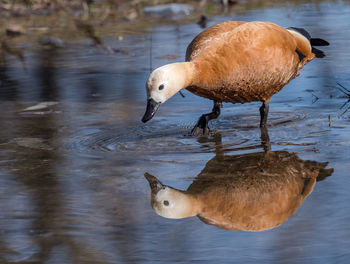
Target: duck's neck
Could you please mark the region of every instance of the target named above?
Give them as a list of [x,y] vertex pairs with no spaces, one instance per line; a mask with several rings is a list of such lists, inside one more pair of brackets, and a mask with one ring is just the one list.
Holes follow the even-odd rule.
[[188,194],[187,192],[186,197],[188,200],[187,204],[192,206],[189,207],[187,211],[188,212],[184,211],[184,217],[188,217],[195,216],[200,214],[202,209],[201,203],[197,196],[196,195]]
[[182,89],[187,88],[187,87],[192,85],[195,73],[195,64],[192,62],[180,62],[176,63],[169,64],[169,66],[173,68],[172,69],[173,72],[176,77],[178,83],[181,84]]

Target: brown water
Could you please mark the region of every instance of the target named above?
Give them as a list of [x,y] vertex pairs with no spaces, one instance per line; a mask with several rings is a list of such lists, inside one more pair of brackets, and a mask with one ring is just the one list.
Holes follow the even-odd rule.
[[[350,256],[350,191],[350,123],[349,112],[343,113],[349,105],[341,106],[349,100],[338,88],[337,82],[350,89],[349,63],[350,59],[350,6],[344,1],[304,4],[241,12],[211,18],[209,25],[228,19],[239,20],[268,20],[284,26],[306,27],[314,36],[328,40],[332,45],[323,49],[328,57],[310,62],[302,71],[301,76],[294,80],[271,100],[268,127],[272,153],[284,153],[280,159],[272,159],[260,172],[276,173],[276,177],[287,174],[311,177],[304,166],[326,170],[319,178],[298,209],[276,228],[260,232],[230,231],[205,223],[196,217],[174,220],[158,216],[150,205],[151,193],[148,182],[143,175],[148,172],[160,179],[163,183],[178,189],[185,190],[205,173],[215,178],[223,175],[226,167],[235,166],[229,176],[248,174],[256,169],[255,159],[260,160],[263,150],[260,137],[258,109],[260,105],[255,103],[240,105],[225,104],[219,119],[211,123],[212,133],[208,138],[193,138],[187,134],[199,116],[213,108],[210,101],[185,92],[185,99],[178,95],[162,106],[153,120],[146,124],[140,122],[145,109],[145,95],[144,84],[150,69],[150,34],[145,32],[133,32],[122,40],[113,37],[103,38],[104,43],[120,51],[114,54],[106,54],[91,46],[83,39],[60,50],[44,50],[36,43],[23,44],[26,68],[15,57],[7,56],[7,62],[0,70],[1,85],[0,96],[1,123],[0,138],[0,263],[338,263],[348,263]],[[186,46],[201,29],[197,24],[160,25],[152,29],[152,68],[169,63],[165,55],[179,55],[178,62],[184,57]],[[46,108],[22,111],[41,102],[55,102]],[[224,161],[216,162],[223,155]],[[293,158],[298,162],[287,162]]]

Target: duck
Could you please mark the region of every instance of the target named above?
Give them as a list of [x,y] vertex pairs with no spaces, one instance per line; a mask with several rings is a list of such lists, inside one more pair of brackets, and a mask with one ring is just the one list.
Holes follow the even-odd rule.
[[294,27],[285,28],[271,22],[257,21],[250,22],[238,21],[224,21],[208,28],[195,37],[187,48],[185,61],[166,64],[154,70],[149,76],[146,82],[147,105],[145,113],[142,118],[142,122],[147,122],[153,117],[161,105],[181,90],[186,89],[196,95],[212,100],[214,104],[212,112],[202,115],[192,130],[193,135],[208,134],[209,130],[208,123],[211,119],[216,119],[220,114],[223,102],[236,103],[245,103],[257,101],[261,101],[260,114],[260,127],[266,127],[269,109],[269,101],[274,94],[278,92],[293,79],[298,76],[304,65],[316,57],[323,58],[326,54],[314,46],[328,46],[329,44],[326,40],[319,38],[313,38],[305,29]]
[[215,157],[208,161],[205,167],[186,190],[180,190],[164,184],[156,177],[146,172],[145,177],[149,183],[151,191],[151,206],[157,214],[165,218],[178,219],[196,216],[205,223],[222,229],[234,231],[238,230],[255,232],[276,228],[289,219],[302,204],[307,196],[311,194],[317,181],[323,180],[333,173],[333,168],[326,169],[328,162],[305,161],[300,159],[296,154],[285,151],[268,151],[237,155],[224,155],[219,153]]

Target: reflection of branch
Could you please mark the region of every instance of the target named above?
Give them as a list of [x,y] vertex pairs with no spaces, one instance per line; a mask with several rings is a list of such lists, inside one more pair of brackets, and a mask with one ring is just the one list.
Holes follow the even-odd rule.
[[25,58],[21,49],[13,47],[10,47],[6,41],[7,40],[2,40],[1,44],[1,48],[4,52],[16,57],[21,61],[24,68],[25,69],[26,69],[26,65]]
[[94,28],[91,24],[85,23],[82,21],[78,19],[75,19],[75,24],[78,30],[82,31],[86,36],[92,40],[94,45],[97,47],[102,48],[103,51],[109,54],[111,54],[115,53],[113,49],[111,47],[104,45],[101,39],[97,36]]
[[87,37],[91,38],[96,46],[100,45],[104,45],[103,44],[99,37],[96,36],[95,30],[93,26],[91,24],[85,23],[83,21],[76,19],[75,22],[75,24],[78,30],[81,30]]
[[[340,86],[340,88],[337,88],[348,97],[348,100],[339,108],[342,109],[347,105],[349,104],[350,100],[350,90],[345,87],[339,83],[336,84]],[[346,109],[341,115],[341,116],[345,114],[350,108],[350,104]]]
[[64,48],[66,44],[64,41],[58,38],[53,37],[49,36],[42,36],[38,39],[38,43],[45,47],[47,47],[53,49]]

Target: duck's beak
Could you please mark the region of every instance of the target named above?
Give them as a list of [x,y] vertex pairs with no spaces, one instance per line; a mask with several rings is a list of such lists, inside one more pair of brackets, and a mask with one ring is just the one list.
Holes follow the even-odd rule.
[[154,194],[158,193],[158,191],[165,188],[165,185],[164,185],[154,176],[148,173],[143,174],[149,183],[151,188],[152,194]]
[[143,121],[144,123],[150,120],[154,115],[158,109],[160,105],[160,103],[158,103],[152,99],[148,99],[147,104],[147,106],[146,111],[142,119],[142,123]]

